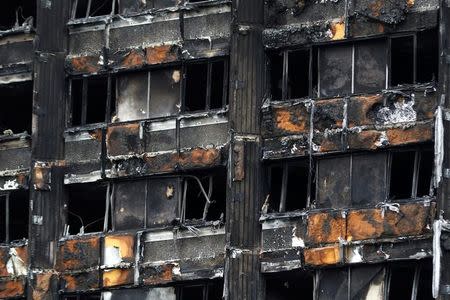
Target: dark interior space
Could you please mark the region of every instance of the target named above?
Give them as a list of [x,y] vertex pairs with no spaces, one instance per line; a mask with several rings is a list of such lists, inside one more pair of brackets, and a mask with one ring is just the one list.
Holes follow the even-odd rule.
[[272,99],[275,100],[282,100],[282,85],[283,79],[282,81],[283,75],[283,52],[274,52],[269,55],[270,61],[270,67],[269,65],[270,71],[271,89]]
[[390,185],[390,189],[389,198],[392,200],[403,199],[407,199],[411,197],[412,193],[412,188],[414,173],[415,151],[401,151],[397,152],[392,152],[391,155]]
[[0,85],[0,95],[2,106],[0,110],[0,135],[4,133],[5,130],[9,130],[16,134],[21,133],[25,131],[31,134],[32,111],[33,93],[33,82],[23,82],[19,83],[4,85]]
[[105,211],[105,207],[107,186],[102,184],[74,184],[76,185],[67,186],[67,198],[68,202],[67,211],[67,220],[69,227],[69,234],[74,235],[79,234],[81,226],[84,226],[84,233],[101,232],[103,230]]
[[224,85],[225,65],[224,61],[211,62],[211,85],[210,108],[213,109],[218,109],[223,107],[225,103],[223,98],[224,96]]
[[190,285],[180,286],[177,287],[177,300],[221,300],[223,295],[223,280],[211,280],[207,283],[199,282],[200,283]]
[[[206,216],[206,221],[212,221],[219,220],[222,216],[225,221],[226,187],[226,170],[221,168],[207,172],[198,172],[192,175],[196,176],[201,182],[205,192],[210,197],[211,203],[208,209],[208,212]],[[185,177],[184,183],[185,187],[187,182],[186,198],[185,220],[202,220],[206,201],[206,199],[197,180],[191,177]]]
[[403,84],[410,84],[414,83],[414,36],[407,36],[405,37],[399,37],[391,39],[391,65],[390,82],[391,86],[395,86]]
[[392,264],[390,268],[389,296],[388,300],[410,300],[414,281],[415,271],[415,263],[399,263],[397,264]]
[[435,29],[423,31],[417,33],[417,76],[416,81],[419,83],[431,82],[432,81],[436,82],[438,79],[439,51],[438,38],[438,31]]
[[283,169],[282,165],[271,166],[268,170],[268,177],[270,181],[269,184],[270,189],[269,194],[269,204],[268,213],[273,213],[279,211],[281,195],[283,174]]
[[87,16],[88,4],[89,0],[72,0],[73,6],[72,8],[73,18],[84,18]]
[[112,13],[112,7],[113,1],[117,1],[115,0],[92,0],[91,6],[90,9],[89,16],[97,16],[108,15]]
[[307,207],[309,167],[306,162],[302,164],[293,164],[288,166],[288,178],[286,194],[286,210],[288,211],[301,210]]
[[418,179],[417,186],[417,196],[420,197],[426,196],[430,194],[431,179],[433,171],[434,163],[434,154],[432,150],[427,150],[420,153],[420,159]]
[[9,198],[10,224],[9,237],[10,241],[18,240],[28,238],[29,204],[29,191],[25,190],[18,190],[10,193]]
[[311,80],[312,80],[311,85],[311,97],[315,98],[319,96],[318,85],[318,48],[313,46],[312,51],[312,59],[311,68],[310,72],[312,73]]
[[289,52],[288,57],[288,88],[287,95],[288,99],[293,99],[305,97],[309,96],[309,71],[310,53],[309,49],[305,50],[301,50]]
[[98,78],[92,78],[88,79],[87,103],[86,122],[88,124],[94,123],[105,122],[105,110],[107,101],[108,89],[108,77],[100,77]]
[[421,262],[419,275],[417,291],[417,295],[416,299],[421,300],[430,300],[434,299],[432,295],[432,279],[433,269],[432,260],[430,259],[426,259]]
[[283,272],[267,275],[265,279],[266,283],[266,300],[290,300],[305,299],[305,300],[314,298],[314,285],[313,274],[305,271],[290,271],[288,272]]
[[207,91],[208,63],[197,63],[195,64],[190,64],[186,66],[185,83],[185,101],[184,105],[185,111],[191,112],[196,111],[205,110],[206,106]]
[[2,8],[0,14],[0,30],[6,30],[24,25],[29,25],[34,26],[34,21],[36,14],[36,0],[11,0],[9,1],[2,1]]
[[7,196],[5,195],[0,195],[0,243],[8,242],[7,241],[7,233],[6,235],[7,229],[7,224],[6,226],[7,218],[7,206],[6,202],[7,200]]
[[83,86],[83,79],[75,79],[71,80],[71,90],[72,112],[72,120],[71,125],[73,126],[77,126],[82,125],[82,108]]
[[181,300],[203,300],[207,297],[205,297],[206,291],[206,287],[202,285],[198,285],[196,286],[190,286],[182,287],[178,299]]

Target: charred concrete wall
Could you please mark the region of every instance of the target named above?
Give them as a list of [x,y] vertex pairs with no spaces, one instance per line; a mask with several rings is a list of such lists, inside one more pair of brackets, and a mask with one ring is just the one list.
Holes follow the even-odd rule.
[[0,16],[0,251],[0,299],[297,299],[298,295],[310,299],[424,299],[448,297],[448,205],[447,130],[446,38],[447,7],[437,1],[310,1],[272,0],[266,1],[122,0],[24,1],[6,5]]

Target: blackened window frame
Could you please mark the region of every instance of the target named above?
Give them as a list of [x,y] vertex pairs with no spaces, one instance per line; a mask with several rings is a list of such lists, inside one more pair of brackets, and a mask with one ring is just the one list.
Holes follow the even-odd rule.
[[[71,11],[70,15],[72,20],[89,18],[92,17],[97,17],[95,16],[91,16],[91,14],[92,2],[96,0],[87,0],[86,14],[82,17],[77,17],[77,10],[79,2],[83,0],[72,0],[72,4]],[[104,16],[109,16],[114,15],[118,7],[118,3],[115,3],[119,0],[111,0],[111,12]],[[108,0],[103,0],[106,1],[110,1]]]
[[[168,64],[131,71],[116,73],[106,73],[97,75],[83,76],[84,75],[68,77],[68,87],[66,95],[67,102],[66,115],[66,128],[73,128],[91,126],[98,124],[124,123],[147,120],[159,120],[179,117],[183,115],[218,111],[226,109],[228,102],[229,64],[229,56],[221,56],[212,58],[189,61],[181,61],[180,63]],[[112,116],[118,108],[118,77],[141,72],[147,73],[148,86],[151,72],[177,66],[181,69],[180,90],[180,108],[179,112],[173,116],[151,117],[147,117],[140,119],[114,122]],[[193,111],[185,111],[186,89],[186,67],[193,64],[202,64],[206,63],[208,68],[207,81],[207,98],[205,102],[205,109]],[[90,79],[94,80],[102,77],[107,78],[107,95],[105,111],[105,117],[103,122],[86,123],[88,99],[88,83]],[[223,62],[222,107],[210,109],[211,101],[212,65],[218,62]],[[76,80],[82,80],[81,116],[80,125],[73,125],[74,105],[75,104],[74,97],[73,82]],[[147,98],[147,108],[151,100]]]
[[[15,192],[20,192],[27,193],[26,199],[27,201],[25,207],[29,209],[29,199],[28,190],[10,190],[8,191],[0,191],[0,214],[5,214],[1,217],[3,217],[5,221],[5,227],[0,229],[0,230],[4,231],[4,239],[0,239],[0,245],[7,244],[11,243],[15,239],[12,239],[11,228],[14,224],[12,219],[11,210],[13,206],[11,202],[13,201],[13,197],[10,196]],[[28,239],[29,231],[28,227],[29,221],[29,211],[26,211],[25,216],[27,216],[25,221],[27,225],[26,234],[22,239]],[[2,207],[6,208],[3,213]]]

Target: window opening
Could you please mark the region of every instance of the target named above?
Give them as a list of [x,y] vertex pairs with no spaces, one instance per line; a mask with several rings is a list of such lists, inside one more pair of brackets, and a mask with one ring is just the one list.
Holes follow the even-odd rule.
[[309,96],[310,65],[310,49],[306,49],[304,50],[292,51],[288,52],[288,69],[287,92],[287,99],[293,99],[305,97]]
[[225,214],[226,180],[226,171],[223,169],[219,169],[212,173],[201,173],[193,175],[183,175],[183,188],[182,207],[181,211],[182,221],[189,220],[193,220],[214,221],[219,220],[224,221]]
[[308,199],[311,192],[311,179],[308,161],[301,161],[303,162],[291,163],[284,163],[280,165],[269,166],[270,190],[266,200],[267,212],[282,212],[300,210],[305,209],[308,205]]
[[189,285],[182,285],[178,286],[176,292],[177,296],[176,299],[179,300],[221,300],[223,295],[223,280],[213,280],[206,283],[201,283]]
[[403,84],[410,84],[414,83],[415,63],[414,55],[415,56],[414,50],[415,36],[405,36],[403,37],[399,37],[391,38],[391,63],[390,74],[391,86],[395,86]]
[[267,275],[265,278],[266,284],[266,300],[293,300],[299,299],[299,295],[301,295],[301,299],[314,299],[314,278],[313,273],[308,272],[304,271],[290,271],[286,272],[281,272]]
[[23,83],[19,83],[4,85],[0,85],[0,93],[2,100],[2,108],[0,111],[0,134],[6,134],[10,135],[25,132],[31,135],[32,108],[33,92],[33,82],[25,82]]
[[438,78],[439,54],[438,35],[438,31],[434,29],[422,31],[417,33],[417,75],[416,79],[418,83],[436,82]]
[[0,195],[0,243],[8,243],[15,240],[26,239],[28,235],[29,198],[28,191],[24,190],[18,190],[5,193]]
[[67,210],[67,222],[65,230],[65,235],[72,235],[90,233],[104,231],[110,225],[104,225],[109,223],[109,215],[110,205],[106,203],[110,203],[110,190],[106,184],[75,184],[67,187],[67,195],[68,199]]
[[115,108],[115,84],[110,76],[100,76],[98,77],[91,77],[71,80],[70,93],[72,111],[70,123],[73,126],[79,126],[96,123],[109,122],[113,111]]
[[15,28],[24,27],[33,27],[36,14],[36,1],[30,0],[16,0],[12,1],[2,1],[2,9],[0,13],[0,31],[7,30]]
[[108,15],[116,13],[116,0],[73,0],[72,13],[72,18],[81,18],[99,16]]

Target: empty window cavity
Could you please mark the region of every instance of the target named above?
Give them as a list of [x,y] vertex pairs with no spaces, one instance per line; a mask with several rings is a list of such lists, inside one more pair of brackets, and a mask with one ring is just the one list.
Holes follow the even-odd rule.
[[6,30],[14,28],[34,26],[34,21],[36,14],[36,1],[30,0],[16,0],[12,1],[2,1],[2,9],[0,13],[0,31]]
[[176,290],[177,297],[175,298],[178,300],[218,300],[222,299],[223,295],[223,280],[214,280],[214,281],[189,285],[178,286]]
[[299,299],[299,295],[301,295],[301,299],[305,299],[306,300],[310,299],[314,299],[314,278],[313,274],[305,271],[291,271],[287,272],[283,272],[271,274],[265,277],[266,287],[266,300],[290,300]]
[[116,5],[116,0],[73,0],[72,13],[72,18],[82,18],[98,16],[109,15],[115,13]]
[[2,107],[0,110],[0,135],[5,134],[10,135],[25,132],[31,134],[32,107],[33,97],[33,82],[25,82],[23,83],[19,83],[4,85],[0,85],[0,96],[2,100]]
[[18,190],[6,193],[0,195],[0,243],[8,243],[15,240],[26,239],[28,236],[28,226],[29,204],[29,192],[24,190]]
[[390,75],[391,85],[395,86],[403,84],[410,84],[414,83],[414,36],[407,36],[405,37],[399,37],[391,39],[391,71]]
[[269,167],[270,190],[266,199],[265,208],[263,208],[268,210],[263,213],[280,212],[293,211],[305,209],[308,204],[308,196],[311,192],[309,188],[311,186],[310,181],[310,176],[308,161],[295,163],[284,163],[280,165],[274,165]]
[[75,185],[67,186],[67,221],[65,230],[65,234],[69,234],[72,235],[104,231],[105,227],[108,228],[108,224],[105,225],[106,207],[106,201],[110,196],[106,193],[110,191],[105,184],[77,184]]

